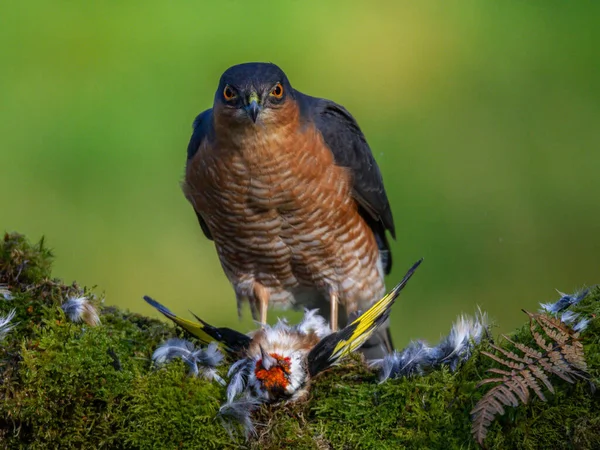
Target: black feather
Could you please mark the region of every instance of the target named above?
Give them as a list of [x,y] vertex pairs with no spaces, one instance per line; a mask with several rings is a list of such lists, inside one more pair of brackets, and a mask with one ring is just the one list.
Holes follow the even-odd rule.
[[[313,377],[330,367],[332,364],[329,359],[339,341],[352,335],[352,331],[356,328],[356,325],[351,325],[322,339],[309,353],[307,357],[309,376]],[[349,330],[348,334],[343,332]]]
[[238,353],[248,348],[252,340],[248,335],[226,327],[217,328],[209,324],[192,312],[190,311],[195,318],[202,323],[204,332],[219,342],[224,343],[228,350],[234,353]]
[[201,228],[206,237],[210,240],[213,240],[213,238],[209,228],[207,224],[202,217],[198,212],[196,212],[197,218]]
[[212,109],[207,109],[198,115],[193,122],[193,132],[188,145],[187,152],[187,161],[189,162],[197,152],[202,141],[206,138],[212,138],[214,131],[212,117]]
[[[358,324],[352,324],[352,323],[339,331],[331,334],[323,339],[312,349],[307,357],[309,373],[313,377],[320,372],[335,364],[337,360],[331,360],[331,357],[338,343],[341,341],[349,340],[358,326]],[[374,322],[376,327],[378,327],[389,318],[389,311],[388,312],[378,317]]]
[[228,328],[217,328],[205,322],[193,313],[194,317],[199,320],[202,326],[178,317],[166,307],[155,300],[148,296],[143,296],[144,300],[191,335],[199,339],[208,345],[211,341],[205,341],[206,338],[195,333],[196,328],[201,329],[201,331],[218,342],[222,343],[226,351],[233,354],[237,354],[249,346],[251,338],[244,334]]

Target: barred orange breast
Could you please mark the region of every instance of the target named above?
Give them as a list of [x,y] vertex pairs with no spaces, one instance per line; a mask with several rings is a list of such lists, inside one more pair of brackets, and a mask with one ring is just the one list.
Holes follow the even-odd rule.
[[187,198],[209,226],[223,269],[240,297],[251,297],[253,284],[257,281],[270,290],[270,304],[279,307],[313,305],[316,296],[326,299],[334,291],[348,314],[359,308],[364,309],[384,295],[385,289],[378,247],[371,230],[359,214],[352,193],[352,181],[347,169],[335,165],[332,154],[325,144],[318,130],[310,124],[301,124],[297,108],[291,101],[282,117],[288,117],[285,122],[252,125],[230,129],[230,123],[215,123],[215,140],[202,142],[198,151],[188,163],[183,189]]

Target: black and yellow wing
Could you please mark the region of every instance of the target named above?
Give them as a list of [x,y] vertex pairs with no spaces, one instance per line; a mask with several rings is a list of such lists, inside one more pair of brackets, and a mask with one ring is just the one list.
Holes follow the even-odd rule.
[[359,349],[388,318],[393,304],[399,294],[422,261],[422,258],[412,266],[398,285],[393,288],[390,292],[354,321],[341,330],[324,338],[311,350],[307,358],[310,376],[313,376],[335,364],[341,358]]
[[226,351],[233,354],[238,353],[247,348],[251,341],[250,337],[244,334],[229,328],[218,328],[210,325],[194,314],[194,315],[201,323],[197,323],[178,317],[167,308],[155,300],[148,296],[144,296],[144,300],[176,324],[205,344],[215,341]]

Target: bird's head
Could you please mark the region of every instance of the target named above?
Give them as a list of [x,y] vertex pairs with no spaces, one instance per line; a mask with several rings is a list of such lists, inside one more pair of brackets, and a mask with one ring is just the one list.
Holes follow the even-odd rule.
[[261,358],[256,361],[254,370],[256,379],[269,394],[272,398],[276,398],[285,395],[287,389],[290,384],[291,368],[292,361],[290,357],[285,357],[277,353],[268,353],[261,348]]
[[285,119],[285,110],[293,96],[293,90],[284,72],[276,64],[266,63],[246,63],[231,67],[225,71],[221,77],[215,96],[213,109],[218,117],[225,118],[230,123],[251,126],[258,124],[278,123]]

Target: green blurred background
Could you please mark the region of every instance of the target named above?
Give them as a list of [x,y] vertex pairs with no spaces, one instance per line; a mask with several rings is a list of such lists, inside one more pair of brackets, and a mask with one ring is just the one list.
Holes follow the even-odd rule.
[[186,148],[195,114],[210,106],[220,74],[231,65],[248,61],[274,61],[285,70],[294,86],[311,95],[328,97],[346,106],[360,122],[383,172],[397,226],[397,240],[393,244],[395,267],[387,282],[390,288],[419,256],[426,260],[391,314],[393,332],[398,348],[414,337],[436,341],[460,312],[472,313],[478,304],[490,313],[504,332],[525,321],[520,308],[537,309],[537,302],[557,299],[554,288],[567,292],[600,281],[600,88],[598,2],[567,2],[550,0],[433,2],[298,1],[67,2],[3,2],[0,11],[0,227],[28,234],[34,240],[44,234],[57,255],[55,275],[93,286],[106,293],[106,302],[156,316],[140,297],[148,293],[189,318],[188,308],[215,324],[249,329],[252,323],[247,309],[242,324],[237,321],[233,292],[221,270],[212,243],[203,237],[193,212],[180,191]]

